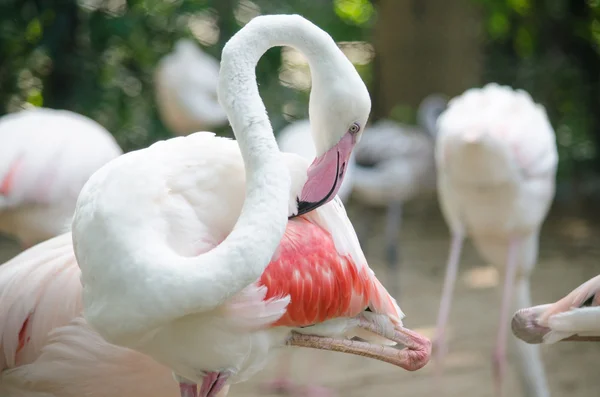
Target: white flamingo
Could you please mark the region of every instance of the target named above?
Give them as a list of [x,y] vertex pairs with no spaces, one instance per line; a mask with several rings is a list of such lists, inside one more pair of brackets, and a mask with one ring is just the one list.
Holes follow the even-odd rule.
[[600,341],[600,276],[596,276],[582,284],[557,302],[520,309],[513,317],[512,324],[513,333],[520,339],[528,343],[535,344],[543,343],[552,344],[561,341]]
[[[438,94],[433,94],[422,100],[417,113],[418,127],[400,124],[390,120],[381,120],[368,127],[355,152],[356,162],[356,169],[353,181],[353,198],[369,207],[387,207],[385,234],[388,274],[386,279],[393,295],[397,297],[399,293],[398,280],[398,265],[400,257],[398,250],[398,239],[401,226],[403,204],[427,192],[435,192],[436,177],[434,155],[434,148],[436,136],[436,120],[445,109],[448,99]],[[368,211],[362,220],[361,241],[363,248],[367,245],[367,238],[370,234],[370,225],[375,216]]]
[[0,232],[16,237],[24,248],[28,247],[36,243],[63,233],[69,229],[79,192],[92,173],[111,160],[123,153],[110,133],[94,120],[70,111],[41,108],[35,108],[6,115],[0,119]]
[[[483,89],[471,89],[450,101],[448,109],[440,116],[436,153],[438,176],[438,192],[442,211],[450,229],[452,239],[437,326],[435,353],[438,370],[446,350],[445,331],[463,240],[468,234],[484,258],[495,265],[506,269],[497,341],[493,356],[494,378],[497,392],[501,394],[501,387],[506,365],[505,353],[511,310],[531,306],[529,277],[537,261],[540,227],[547,213],[554,194],[558,158],[554,132],[543,107],[535,103],[526,92],[488,83]],[[550,396],[538,346],[528,345],[516,340],[525,392],[529,396]]]
[[[287,344],[370,355],[414,371],[428,361],[428,340],[402,327],[400,309],[368,268],[357,243],[352,244],[352,229],[339,202],[329,203],[325,209],[292,222],[309,228],[294,235],[313,250],[335,230],[332,226],[344,225],[346,238],[328,237],[337,251],[337,269],[323,264],[315,254],[291,257],[279,244],[284,234],[288,216],[297,217],[328,203],[336,194],[343,178],[343,170],[370,111],[370,100],[363,81],[329,35],[300,16],[258,16],[237,33],[223,48],[219,86],[220,101],[227,112],[238,143],[205,132],[165,141],[115,159],[93,175],[80,194],[73,224],[74,251],[81,270],[85,319],[106,341],[147,354],[174,371],[182,397],[196,396],[196,384],[201,383],[200,396],[213,397],[225,384],[242,381],[263,367],[271,347]],[[287,167],[277,147],[255,80],[254,69],[260,57],[269,47],[288,44],[307,55],[313,76],[309,114],[318,135],[314,135],[317,157],[310,167],[298,155],[286,158],[305,163],[301,170]],[[385,343],[401,342],[408,348],[399,350],[334,338],[355,335]],[[331,294],[344,273],[350,273],[349,295]],[[273,255],[289,264],[264,273]],[[317,293],[305,287],[308,280],[330,287]],[[248,181],[246,199],[242,202],[245,166]],[[321,295],[325,302],[314,305],[310,300]],[[264,328],[282,315],[275,328]],[[303,312],[310,324],[293,314]],[[290,190],[290,170],[295,183]],[[290,247],[297,251],[298,242]]]
[[160,60],[155,71],[155,95],[159,114],[165,126],[178,135],[186,135],[193,132],[209,130],[227,124],[227,116],[217,100],[217,85],[219,70],[219,62],[200,48],[196,43],[189,39],[180,39],[176,44],[173,52],[168,54]]

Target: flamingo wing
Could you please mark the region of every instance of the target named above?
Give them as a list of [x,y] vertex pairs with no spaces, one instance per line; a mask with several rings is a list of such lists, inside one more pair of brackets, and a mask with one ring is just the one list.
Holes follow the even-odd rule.
[[333,201],[307,215],[290,220],[278,251],[260,279],[260,283],[268,288],[267,298],[290,296],[290,301],[285,314],[272,326],[304,327],[341,317],[355,317],[367,308],[376,313],[388,315],[392,321],[400,323],[404,315],[395,301],[377,279],[367,263],[353,228],[338,197]]
[[66,233],[38,245],[20,254],[0,267],[0,301],[2,305],[0,309],[0,371],[34,361],[47,341],[48,334],[52,329],[66,324],[82,312],[80,273],[74,256],[70,232]]

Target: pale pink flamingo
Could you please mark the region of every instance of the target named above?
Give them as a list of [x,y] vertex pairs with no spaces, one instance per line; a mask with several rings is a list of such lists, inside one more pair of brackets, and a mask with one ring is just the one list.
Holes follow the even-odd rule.
[[600,276],[596,276],[579,286],[563,298],[552,304],[546,304],[521,309],[513,316],[512,327],[513,332],[519,339],[532,344],[551,344],[562,341],[600,341]]
[[154,76],[156,102],[160,117],[167,128],[177,135],[186,135],[194,132],[207,130],[225,125],[228,121],[226,113],[219,103],[217,97],[217,86],[219,70],[219,64],[218,60],[206,53],[192,39],[181,39],[176,42],[174,50],[162,58],[157,65]]
[[[73,223],[74,251],[82,274],[84,319],[108,342],[144,353],[171,369],[179,383],[181,397],[196,396],[198,383],[201,397],[214,396],[225,383],[241,382],[263,367],[272,348],[286,344],[370,355],[414,371],[428,362],[429,340],[402,327],[400,309],[375,278],[360,252],[355,235],[339,201],[327,204],[327,210],[306,214],[334,199],[342,180],[344,169],[371,108],[367,89],[353,66],[328,34],[300,16],[275,15],[255,17],[227,43],[223,50],[219,86],[219,98],[229,117],[238,143],[205,132],[164,141],[117,158],[95,173],[81,191]],[[262,54],[274,45],[290,45],[305,53],[310,65],[314,82],[309,105],[310,120],[320,134],[313,134],[317,157],[309,168],[301,157],[280,154],[256,84],[254,68]],[[340,286],[339,274],[309,253],[293,260],[284,279],[308,295],[297,295],[273,285],[271,299],[265,301],[264,291],[256,286],[257,280],[269,286],[269,272],[261,279],[270,261],[283,251],[276,252],[285,231],[288,216],[304,215],[322,227],[343,224],[351,239],[334,239],[335,247],[345,260],[338,259],[340,270],[354,275],[351,289],[343,288],[344,294],[324,294],[325,304],[313,305],[318,295],[307,289],[308,280]],[[388,344],[402,343],[408,347],[402,350],[346,340],[354,335]],[[305,164],[301,170],[286,167],[285,158]],[[296,304],[306,314],[305,322],[294,315]],[[311,244],[310,232],[302,232],[298,238]],[[268,331],[263,326],[274,321],[280,326]],[[233,311],[228,302],[238,302],[241,307]],[[302,265],[316,270],[302,272]],[[255,313],[246,320],[244,313]],[[290,171],[294,182],[290,190]]]
[[0,117],[0,232],[16,237],[24,248],[63,233],[69,229],[79,192],[91,174],[109,161],[123,153],[112,135],[98,123],[82,115],[68,111],[43,108],[35,108],[10,114]]
[[[437,326],[434,351],[439,375],[442,359],[446,352],[445,331],[463,240],[468,234],[484,258],[498,267],[505,266],[505,278],[497,339],[493,357],[494,379],[497,393],[502,393],[501,387],[506,365],[506,344],[509,333],[510,315],[515,309],[531,306],[529,277],[537,261],[539,233],[554,195],[556,170],[558,158],[554,132],[543,107],[535,103],[526,92],[495,84],[489,84],[481,89],[471,89],[453,99],[438,121],[438,136],[436,146],[436,157],[438,176],[438,193],[443,214],[450,229],[452,239]],[[548,397],[549,392],[543,366],[538,348],[515,339],[525,394],[529,396]]]

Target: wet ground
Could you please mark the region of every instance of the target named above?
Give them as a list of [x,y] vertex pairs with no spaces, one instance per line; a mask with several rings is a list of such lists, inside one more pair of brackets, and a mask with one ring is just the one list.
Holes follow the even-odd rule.
[[[433,369],[431,365],[412,373],[369,359],[333,353],[297,349],[293,350],[293,377],[300,382],[317,382],[335,389],[340,397],[379,396],[467,396],[482,397],[493,396],[491,369],[491,356],[497,329],[500,303],[499,292],[502,279],[500,274],[481,260],[473,248],[468,244],[464,251],[450,319],[448,355],[442,393],[436,395],[432,381]],[[443,280],[448,243],[448,231],[436,205],[407,207],[401,239],[403,266],[399,275],[402,294],[398,300],[406,315],[405,325],[431,336],[436,319]],[[556,300],[586,280],[600,273],[600,228],[591,222],[588,216],[569,216],[554,210],[543,228],[539,262],[532,278],[532,292],[534,303],[544,303]],[[600,360],[600,344],[567,343],[541,347],[553,397],[597,397],[600,389],[598,366]],[[268,368],[249,382],[232,387],[229,396],[234,397],[266,396],[259,388],[260,382],[274,377],[281,362],[274,360]],[[378,275],[384,275],[383,249],[381,245],[382,217],[378,217],[376,226],[367,247],[369,263]],[[522,395],[512,362],[516,356],[509,352],[510,369],[508,373],[506,396],[518,397]],[[6,259],[18,251],[15,247],[2,242],[0,246],[0,259]],[[349,215],[354,219],[355,208],[349,207]]]

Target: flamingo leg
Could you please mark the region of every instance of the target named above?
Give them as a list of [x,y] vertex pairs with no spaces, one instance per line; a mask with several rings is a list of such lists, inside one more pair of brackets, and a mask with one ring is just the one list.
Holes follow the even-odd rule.
[[445,329],[447,324],[453,293],[453,291],[457,276],[459,261],[464,240],[464,232],[452,232],[452,238],[448,260],[446,268],[446,272],[436,328],[436,335],[434,339],[435,373],[438,380],[442,373],[443,367],[443,359],[446,353],[447,349],[445,337]]
[[503,380],[506,370],[507,363],[506,358],[506,347],[508,334],[508,330],[514,291],[515,278],[517,273],[518,265],[518,255],[520,239],[516,238],[510,238],[509,243],[507,257],[506,271],[502,296],[502,301],[499,326],[498,331],[496,344],[493,357],[493,372],[495,388],[497,396],[502,396],[502,386]]
[[386,256],[388,267],[388,275],[387,279],[393,297],[398,298],[400,292],[398,276],[400,263],[400,254],[398,249],[399,241],[399,235],[401,227],[402,217],[402,202],[398,201],[391,201],[388,206],[385,235],[386,241]]
[[178,382],[179,386],[180,393],[180,397],[198,397],[198,389],[197,384],[187,379],[176,374],[172,374],[177,382]]
[[[524,392],[527,397],[549,397],[550,393],[548,388],[548,384],[540,352],[539,346],[535,345],[531,345],[513,337],[514,343],[516,344],[518,359],[517,363],[520,368],[518,372],[522,378],[522,383],[524,386]],[[531,306],[530,288],[528,276],[521,276],[518,271],[515,283],[515,294],[516,299],[513,312]],[[508,327],[508,319],[505,320],[507,329]]]

